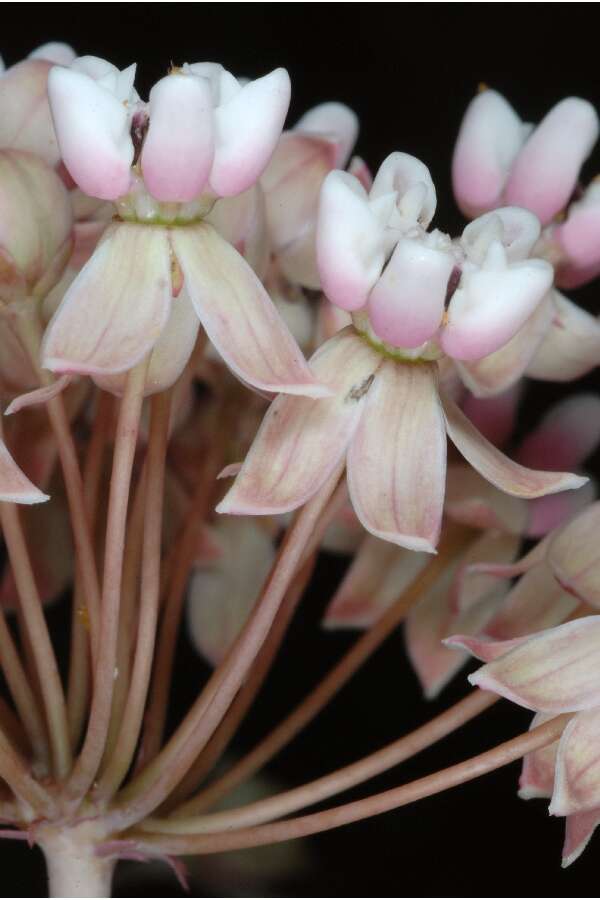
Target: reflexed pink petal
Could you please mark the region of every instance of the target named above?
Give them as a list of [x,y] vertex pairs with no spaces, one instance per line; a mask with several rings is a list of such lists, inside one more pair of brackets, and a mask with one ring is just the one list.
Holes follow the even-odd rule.
[[289,511],[306,502],[332,474],[339,465],[364,410],[366,399],[372,388],[373,377],[381,362],[381,357],[350,328],[341,332],[320,348],[312,358],[311,365],[316,375],[336,392],[326,399],[299,398],[282,395],[275,399],[267,412],[234,485],[217,508],[217,512],[237,514],[271,514]]
[[496,529],[516,535],[521,535],[525,528],[528,516],[527,506],[522,500],[509,496],[496,488],[472,468],[463,464],[453,464],[448,467],[448,472],[445,503],[445,511],[448,516],[456,521],[477,529]]
[[434,552],[438,540],[443,506],[446,463],[446,441],[442,411],[438,400],[436,366],[427,363],[413,364],[385,359],[367,396],[366,406],[348,453],[348,480],[350,495],[356,514],[366,529],[376,536],[412,550]]
[[[150,354],[146,376],[144,396],[148,396],[170,388],[177,380],[183,371],[193,351],[197,337],[200,323],[184,286],[178,297],[173,299],[170,308],[170,314],[166,324]],[[100,388],[122,397],[126,386],[127,372],[95,376],[94,381]]]
[[210,225],[204,223],[171,230],[171,242],[184,275],[186,288],[206,333],[225,362],[236,375],[252,386],[275,393],[280,392],[310,396],[326,396],[329,391],[316,381],[295,341],[284,325],[264,287],[248,264]]
[[369,628],[399,598],[428,562],[428,555],[406,550],[367,534],[358,550],[351,565],[326,610],[322,624],[327,629],[350,628]]
[[246,190],[257,181],[267,165],[280,137],[290,100],[290,80],[286,69],[280,68],[263,77],[248,83],[230,99],[215,109],[215,155],[210,178],[211,187],[218,196],[233,196]]
[[456,145],[452,165],[452,178],[455,197],[462,211],[470,217],[494,208],[500,204],[506,178],[511,166],[524,141],[524,126],[512,107],[499,92],[485,89],[471,102],[463,119]]
[[547,536],[537,543],[528,553],[515,563],[509,565],[505,565],[490,563],[480,563],[474,564],[471,568],[471,572],[479,572],[492,574],[497,577],[506,578],[511,578],[525,573],[534,567],[544,563],[551,536]]
[[595,607],[600,607],[600,546],[598,540],[600,524],[600,502],[596,502],[581,513],[550,539],[547,555],[547,561],[554,574],[565,590]]
[[498,350],[478,360],[455,363],[466,386],[478,397],[488,397],[507,390],[523,376],[550,329],[555,312],[555,306],[549,293],[538,305],[532,314],[512,338]]
[[405,636],[408,655],[417,674],[425,695],[429,699],[435,698],[469,658],[467,652],[445,646],[441,641],[456,627],[465,633],[477,633],[493,613],[500,599],[496,594],[485,598],[458,616],[452,610],[451,589],[456,567],[450,566],[410,612],[405,624]]
[[486,635],[500,641],[504,641],[534,633],[560,624],[566,620],[578,605],[577,600],[566,593],[556,580],[548,566],[540,565],[532,568],[523,575],[506,596],[499,611],[485,629]]
[[525,468],[507,457],[480,435],[472,424],[452,400],[446,397],[442,398],[449,436],[464,457],[482,476],[501,490],[514,496],[529,498],[580,487],[587,479],[569,473],[545,472]]
[[449,637],[443,641],[444,645],[453,648],[462,648],[466,650],[476,658],[488,663],[504,656],[509,652],[524,643],[529,638],[520,638],[504,641],[497,641],[489,637],[472,636],[464,634],[457,634]]
[[192,643],[205,659],[215,667],[221,662],[242,628],[256,601],[275,558],[275,550],[272,540],[255,520],[244,518],[232,518],[219,521],[216,531],[223,546],[223,555],[212,564],[196,570],[191,580],[187,609],[188,626]]
[[[558,741],[525,755],[519,782],[519,795],[522,799],[545,798],[550,798],[553,792],[556,760]],[[547,713],[537,713],[533,718],[529,728],[532,730],[550,720],[553,716]]]
[[498,350],[510,341],[525,324],[552,285],[554,269],[546,261],[531,259],[524,262],[516,263],[505,269],[483,268],[463,273],[459,287],[454,294],[448,308],[448,321],[440,335],[440,344],[448,355],[461,360],[479,359]]
[[182,74],[170,74],[156,83],[150,92],[149,105],[150,124],[142,147],[141,164],[145,184],[152,195],[160,201],[188,202],[194,199],[201,193],[208,179],[213,160],[213,111],[210,85],[206,79]]
[[[488,595],[502,596],[508,593],[508,587],[501,583],[495,575],[472,571],[472,567],[482,561],[501,565],[512,562],[517,555],[520,543],[519,537],[495,531],[489,531],[476,538],[462,555],[457,566],[449,594],[449,601],[453,613],[465,612],[473,607]],[[460,631],[465,630],[457,625]]]
[[598,118],[593,106],[586,101],[571,96],[554,106],[531,135],[516,158],[507,183],[505,195],[506,202],[512,205],[525,207],[535,213],[543,224],[547,224],[568,203],[578,179],[580,168],[591,151],[598,136]]
[[127,223],[120,223],[108,228],[105,237],[69,289],[46,331],[42,348],[43,367],[59,372],[89,374],[112,374],[130,369],[143,359],[157,341],[168,319],[171,306],[171,284],[169,246],[165,229]]
[[526,535],[531,538],[540,538],[563,525],[596,499],[597,493],[596,484],[591,480],[576,491],[556,494],[538,498],[528,502],[529,518],[526,530]]
[[451,253],[427,247],[422,241],[405,238],[399,241],[382,275],[371,292],[368,303],[369,318],[374,331],[380,339],[395,346],[412,348],[419,347],[433,336],[441,323],[449,278],[454,267],[454,259]]
[[522,384],[516,384],[507,390],[494,396],[481,398],[469,393],[461,402],[461,408],[477,429],[484,437],[496,446],[501,447],[508,442],[515,428],[517,411],[522,392]]
[[485,690],[493,691],[526,708],[542,712],[557,713],[589,709],[600,705],[600,682],[598,675],[600,664],[600,616],[592,616],[574,620],[526,638],[517,638],[512,642],[501,642],[496,647],[506,646],[508,652],[484,666],[468,678],[471,683]]
[[111,92],[82,72],[57,66],[52,69],[48,77],[48,94],[55,128],[63,160],[73,179],[84,192],[101,199],[112,200],[128,192],[130,183],[130,168],[133,160],[134,150],[130,134],[128,112],[126,106]]
[[600,321],[555,290],[553,294],[556,309],[552,325],[527,369],[526,374],[535,379],[563,382],[574,380],[596,367],[600,359]]
[[524,465],[536,465],[551,469],[577,468],[595,450],[600,442],[600,398],[593,394],[581,393],[568,398],[554,405],[538,426],[522,441],[515,458]]
[[566,818],[565,833],[565,840],[562,855],[562,867],[566,868],[579,857],[586,847],[600,821],[600,809],[595,809],[571,815]]
[[557,752],[555,785],[549,810],[551,815],[571,815],[597,808],[600,804],[600,709],[593,709],[579,713],[569,722],[560,739]]
[[311,133],[328,137],[335,140],[336,152],[333,162],[333,167],[341,169],[345,167],[358,136],[359,124],[357,115],[346,105],[336,102],[327,102],[314,107],[301,117],[294,127],[295,132]]
[[41,492],[26,476],[14,461],[4,442],[0,439],[0,501],[27,504],[31,504],[43,502],[49,499],[47,495]]
[[72,376],[65,375],[58,378],[48,385],[21,395],[14,399],[8,406],[5,411],[4,415],[10,415],[18,412],[22,409],[32,406],[45,403],[62,392],[73,381]]
[[327,176],[321,189],[316,242],[318,267],[323,289],[331,302],[349,312],[363,307],[370,291],[378,279],[384,263],[383,228],[369,205],[365,190],[357,180],[346,173],[334,171]]

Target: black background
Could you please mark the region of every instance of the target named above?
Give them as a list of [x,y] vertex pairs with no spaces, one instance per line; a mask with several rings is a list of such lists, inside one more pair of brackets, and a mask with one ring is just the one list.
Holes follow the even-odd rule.
[[[102,55],[121,67],[137,60],[141,96],[172,62],[216,60],[237,74],[256,76],[282,65],[290,71],[293,89],[290,123],[317,102],[335,99],[351,105],[361,117],[358,151],[374,168],[396,148],[418,156],[430,167],[439,195],[435,226],[453,231],[462,225],[450,192],[450,158],[461,115],[481,81],[504,92],[525,120],[536,121],[558,100],[573,93],[600,105],[597,50],[598,25],[593,4],[292,4],[3,4],[2,52],[9,65],[46,40],[66,40],[82,54]],[[559,869],[563,822],[549,818],[543,801],[522,802],[516,796],[517,764],[484,779],[413,806],[306,841],[301,865],[270,882],[250,875],[235,858],[198,862],[191,885],[193,896],[321,895],[328,896],[592,896],[597,895],[596,860],[600,837],[568,871]],[[401,634],[394,635],[326,712],[269,766],[283,787],[299,784],[372,751],[450,705],[467,691],[462,673],[436,703],[426,705],[404,656]],[[350,644],[351,637],[320,632],[318,618],[343,567],[337,559],[325,557],[269,683],[235,745],[236,752],[248,748],[307,691]],[[528,727],[529,715],[503,702],[456,736],[355,792],[352,797],[393,786],[476,753]],[[8,895],[26,896],[44,893],[41,856],[17,843],[1,844],[2,880]],[[167,869],[126,863],[119,867],[114,890],[121,896],[181,894]],[[206,672],[182,637],[173,717],[194,698]],[[536,420],[544,406],[573,388],[531,386],[522,429]],[[578,292],[578,300],[597,312],[596,286]],[[66,618],[59,606],[50,614],[60,644]],[[598,150],[585,169],[586,181],[600,169]],[[255,857],[256,867],[268,877],[268,855]],[[591,375],[582,383],[596,390],[598,380]]]

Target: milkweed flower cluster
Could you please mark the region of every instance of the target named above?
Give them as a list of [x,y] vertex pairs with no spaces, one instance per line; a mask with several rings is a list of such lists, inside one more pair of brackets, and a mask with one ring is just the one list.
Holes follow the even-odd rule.
[[[592,280],[600,271],[600,188],[579,186],[580,170],[598,137],[598,116],[587,100],[563,99],[535,127],[525,124],[501,94],[485,88],[467,109],[454,150],[452,173],[456,202],[469,221],[457,235],[436,228],[436,188],[426,163],[396,148],[375,168],[356,154],[360,123],[351,108],[326,98],[285,130],[292,85],[284,68],[247,81],[214,62],[174,64],[143,100],[136,87],[136,70],[49,43],[0,73],[0,399],[0,521],[7,558],[0,576],[0,661],[8,693],[0,702],[1,837],[26,838],[44,850],[53,894],[107,894],[117,859],[165,859],[182,878],[177,857],[277,841],[346,822],[345,806],[290,823],[278,820],[375,774],[371,757],[314,783],[226,812],[210,811],[223,794],[252,774],[333,696],[364,658],[403,620],[407,653],[427,698],[437,696],[473,653],[487,664],[469,680],[535,711],[533,730],[516,741],[524,757],[521,796],[552,796],[551,813],[567,817],[566,863],[578,856],[599,821],[597,645],[600,567],[593,539],[599,518],[595,484],[584,468],[600,443],[600,398],[582,389],[557,403],[516,442],[525,378],[568,383],[593,370],[600,361],[600,320],[561,292]],[[349,557],[348,570],[327,605],[322,626],[366,631],[349,655],[255,751],[203,787],[257,694],[308,584],[320,548]],[[185,618],[190,642],[214,671],[192,707],[165,738],[178,631]],[[71,652],[67,682],[63,680],[45,617],[45,606],[72,600]],[[491,702],[478,693],[444,719],[453,728]],[[407,758],[402,740],[384,758]],[[16,611],[16,632],[4,619]]]

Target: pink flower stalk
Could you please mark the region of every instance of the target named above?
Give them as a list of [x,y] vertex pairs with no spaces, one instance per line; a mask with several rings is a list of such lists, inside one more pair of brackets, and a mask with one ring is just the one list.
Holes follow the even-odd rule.
[[[306,502],[345,459],[353,508],[364,527],[374,535],[414,550],[433,551],[438,539],[443,506],[446,460],[446,430],[463,455],[486,479],[505,492],[529,498],[582,485],[578,476],[536,472],[512,463],[477,432],[448,396],[438,390],[438,360],[444,352],[464,358],[482,356],[506,344],[543,298],[553,279],[550,265],[527,257],[540,232],[534,216],[522,210],[503,210],[470,224],[456,245],[445,235],[424,232],[435,210],[435,191],[425,165],[404,154],[392,154],[381,167],[369,196],[358,180],[343,172],[332,172],[324,182],[319,216],[317,250],[323,285],[331,302],[353,313],[354,323],[323,345],[311,359],[312,370],[335,394],[320,402],[280,397],[273,402],[234,485],[217,509],[235,514],[270,514],[290,511]],[[448,292],[452,295],[447,312],[445,305]]]
[[133,86],[135,65],[123,71],[96,57],[82,57],[67,68],[55,67],[48,80],[50,101],[63,161],[79,188],[98,198],[115,201],[120,220],[108,228],[94,253],[66,293],[46,333],[43,350],[43,366],[57,372],[88,374],[119,390],[113,378],[132,368],[154,349],[147,394],[170,386],[184,367],[194,345],[199,321],[229,367],[243,380],[260,389],[320,396],[327,391],[317,384],[295,342],[284,327],[262,285],[246,262],[204,219],[218,199],[247,192],[257,180],[275,148],[289,101],[289,77],[281,69],[242,87],[232,75],[216,64],[195,64],[176,69],[153,87],[148,105],[142,104]]
[[600,819],[600,760],[598,753],[600,718],[600,696],[598,691],[600,616],[588,616],[524,637],[506,641],[464,639],[461,635],[449,639],[451,645],[463,646],[487,664],[468,678],[472,684],[499,694],[537,713],[531,727],[561,712],[575,712],[557,744],[526,759],[520,785],[521,795],[525,797],[551,795],[550,814],[567,817],[567,832],[562,865],[568,865],[582,852]]
[[574,191],[581,166],[591,151],[598,137],[598,118],[592,104],[572,96],[555,105],[537,127],[524,123],[503,96],[494,90],[485,89],[474,98],[464,116],[453,157],[452,172],[454,192],[459,206],[467,216],[474,217],[484,212],[507,205],[520,206],[535,213],[543,225],[549,224],[557,213],[566,207]]

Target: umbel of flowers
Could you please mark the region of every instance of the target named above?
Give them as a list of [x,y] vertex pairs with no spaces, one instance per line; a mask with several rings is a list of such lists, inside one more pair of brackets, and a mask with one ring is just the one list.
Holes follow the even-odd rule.
[[[599,134],[596,112],[584,99],[564,99],[535,127],[526,125],[498,92],[484,89],[468,108],[455,148],[452,172],[457,203],[470,220],[457,237],[432,227],[437,194],[427,165],[404,152],[391,152],[375,172],[357,155],[358,121],[352,109],[326,98],[285,131],[291,84],[284,68],[252,80],[238,79],[216,62],[173,65],[142,100],[134,85],[136,71],[53,42],[0,72],[0,511],[4,552],[0,581],[0,663],[7,693],[0,700],[0,837],[38,843],[45,856],[53,896],[107,896],[118,859],[164,860],[184,879],[179,857],[210,854],[302,837],[394,808],[524,757],[521,796],[552,796],[551,812],[568,819],[564,862],[577,858],[599,822],[597,643],[600,572],[594,480],[580,470],[600,442],[600,399],[582,390],[556,404],[517,445],[512,443],[525,377],[567,383],[594,369],[600,360],[600,322],[559,291],[591,280],[600,270],[600,222],[597,184],[579,189],[579,170]],[[288,791],[263,785],[263,798],[219,812],[216,803],[255,773],[311,720],[403,620],[407,650],[427,698],[438,695],[472,652],[487,664],[470,679],[476,690],[431,722],[351,765]],[[294,614],[302,615],[305,592],[320,548],[350,556],[348,571],[328,604],[323,625],[363,630],[353,647],[255,748],[223,768],[221,759],[263,684]],[[493,703],[497,693],[536,711],[531,731],[446,771],[359,801],[285,818],[360,784],[456,729]],[[188,712],[167,731],[170,701],[177,686],[177,640],[185,613],[190,641],[213,669]],[[44,610],[49,602],[71,603],[70,660],[60,666]],[[519,559],[524,538],[539,541]]]

